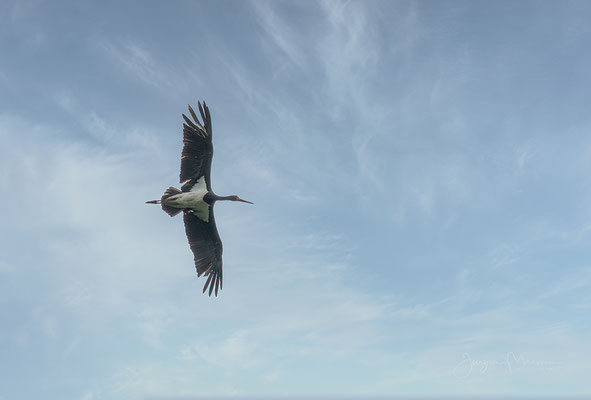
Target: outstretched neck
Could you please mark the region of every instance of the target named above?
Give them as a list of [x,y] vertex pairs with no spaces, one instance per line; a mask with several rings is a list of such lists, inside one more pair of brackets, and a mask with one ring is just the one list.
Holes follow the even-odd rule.
[[205,201],[213,203],[213,202],[222,200],[233,201],[238,201],[253,204],[252,202],[247,201],[240,198],[236,195],[224,196],[219,196],[212,192],[209,192],[206,196]]
[[232,195],[228,196],[222,196],[214,195],[214,200],[217,201],[221,201],[226,200],[230,201],[235,199],[236,196]]

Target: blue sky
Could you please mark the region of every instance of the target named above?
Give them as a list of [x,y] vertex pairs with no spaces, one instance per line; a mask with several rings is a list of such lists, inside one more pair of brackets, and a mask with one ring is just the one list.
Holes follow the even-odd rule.
[[[0,312],[0,399],[187,399],[212,396],[464,396],[589,395],[591,283],[591,74],[589,2],[428,1],[222,2],[57,2],[33,1],[0,2],[0,187],[1,191]],[[204,98],[212,111],[215,150],[211,181],[218,195],[237,194],[256,205],[218,203],[215,216],[224,244],[224,289],[217,299],[202,295],[181,221],[143,203],[177,183],[181,145],[181,112]]]

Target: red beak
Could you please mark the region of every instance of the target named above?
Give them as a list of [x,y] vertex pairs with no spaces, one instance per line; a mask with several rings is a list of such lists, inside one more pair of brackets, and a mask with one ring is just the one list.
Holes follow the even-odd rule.
[[255,204],[249,201],[244,200],[240,198],[238,198],[237,201],[246,202],[244,203]]

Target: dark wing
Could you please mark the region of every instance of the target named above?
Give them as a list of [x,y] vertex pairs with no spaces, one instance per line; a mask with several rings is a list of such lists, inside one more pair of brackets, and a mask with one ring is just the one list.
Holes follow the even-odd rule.
[[223,276],[222,269],[222,243],[217,230],[213,213],[213,207],[210,205],[208,222],[202,220],[196,216],[192,211],[184,211],[184,218],[185,228],[190,247],[194,255],[194,259],[198,276],[204,275],[208,277],[203,289],[204,294],[209,286],[209,295],[211,296],[215,284],[215,296],[222,287]]
[[181,159],[180,182],[185,184],[181,187],[183,192],[189,191],[199,178],[204,175],[208,191],[211,191],[210,174],[213,154],[212,133],[212,127],[210,113],[204,101],[202,107],[200,102],[198,102],[199,111],[203,120],[203,126],[189,104],[188,108],[193,120],[189,118],[184,114],[182,115],[185,121],[183,125],[183,147]]

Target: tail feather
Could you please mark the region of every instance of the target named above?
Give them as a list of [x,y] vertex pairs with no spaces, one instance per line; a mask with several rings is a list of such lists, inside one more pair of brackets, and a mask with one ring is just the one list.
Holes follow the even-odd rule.
[[160,200],[156,200],[146,201],[147,204],[161,204],[162,209],[169,215],[172,217],[179,213],[184,209],[169,206],[165,204],[165,200],[172,196],[182,193],[182,191],[173,187],[169,187],[162,196]]
[[177,189],[173,187],[169,187],[165,192],[161,198],[160,203],[162,208],[168,215],[172,217],[176,215],[182,211],[182,209],[180,208],[172,207],[165,204],[165,200],[172,196],[182,193],[181,190]]
[[173,217],[175,216],[182,211],[182,209],[169,206],[168,206],[164,204],[161,205],[162,209],[170,216]]

